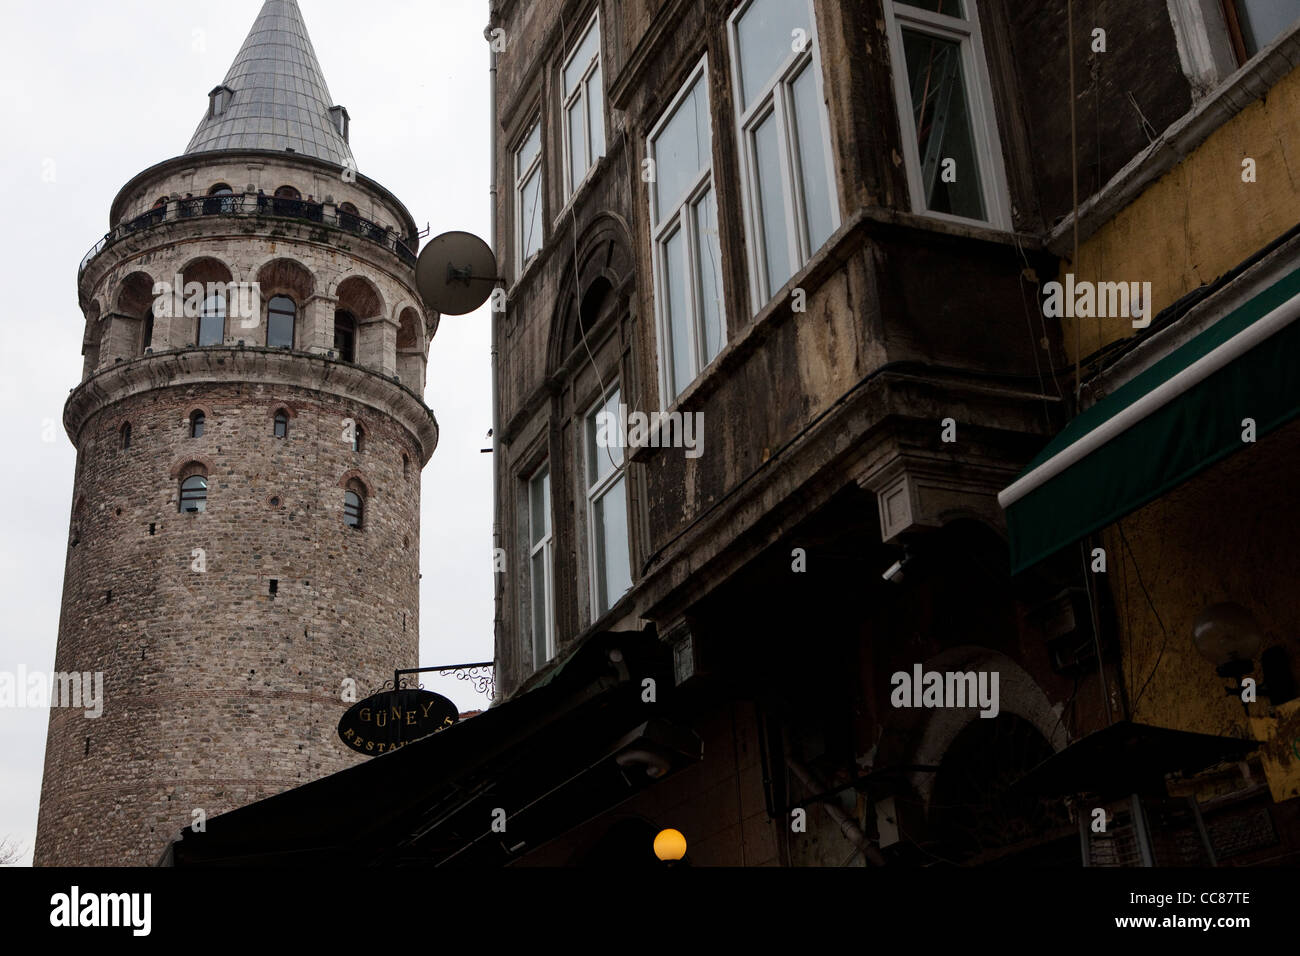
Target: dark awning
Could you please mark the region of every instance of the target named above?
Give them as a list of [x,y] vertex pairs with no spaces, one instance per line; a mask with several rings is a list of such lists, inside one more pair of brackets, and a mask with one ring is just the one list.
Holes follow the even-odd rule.
[[1190,774],[1217,763],[1245,759],[1258,745],[1258,741],[1190,732],[1121,721],[1081,738],[1036,766],[1013,784],[1017,790],[1041,796],[1055,796],[1076,793],[1093,793],[1105,798],[1162,790],[1165,774],[1178,772]]
[[1300,270],[1293,271],[1074,418],[998,498],[1007,515],[1013,573],[1019,572],[1069,544],[1131,513],[1220,459],[1244,447],[1242,419],[1253,418],[1259,436],[1300,415],[1300,321]]
[[[187,828],[168,854],[175,865],[300,865],[325,861],[356,865],[445,863],[499,866],[701,758],[700,738],[664,717],[663,701],[673,687],[670,651],[651,634],[606,632],[592,636],[560,663],[545,684],[450,728],[353,767],[208,820],[203,834]],[[656,679],[658,705],[642,701],[642,680]],[[505,832],[493,830],[495,808],[505,810]]]

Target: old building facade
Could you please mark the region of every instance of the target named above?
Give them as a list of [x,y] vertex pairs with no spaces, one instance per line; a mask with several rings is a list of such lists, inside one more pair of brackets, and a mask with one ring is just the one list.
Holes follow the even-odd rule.
[[85,322],[83,379],[67,401],[63,423],[78,452],[56,671],[103,674],[104,714],[91,721],[74,709],[51,709],[36,851],[36,864],[153,864],[182,827],[351,765],[358,760],[335,736],[341,691],[350,679],[361,692],[418,659],[418,571],[420,476],[437,443],[437,422],[422,400],[428,349],[439,318],[425,309],[415,288],[416,226],[403,204],[382,186],[358,173],[349,143],[348,113],[331,100],[296,0],[267,0],[184,154],[137,174],[113,200],[109,233],[82,262],[77,287]]
[[[527,865],[609,860],[666,826],[686,833],[692,862],[725,864],[1054,863],[1104,862],[1088,811],[1105,809],[1114,860],[1189,826],[1207,855],[1178,862],[1285,860],[1300,848],[1293,789],[1266,785],[1294,773],[1241,738],[1291,740],[1288,712],[1263,697],[1246,716],[1192,645],[1197,615],[1222,602],[1251,605],[1269,644],[1296,654],[1287,496],[1289,403],[1273,400],[1257,444],[1231,458],[1217,446],[1124,499],[1090,501],[1098,482],[1068,482],[1023,520],[1006,497],[1033,459],[1099,416],[1098,401],[1284,277],[1299,204],[1286,159],[1296,141],[1296,4],[1231,0],[1085,4],[1068,21],[1066,0],[861,0],[493,0],[488,35],[494,50],[495,230],[507,302],[496,320],[498,535],[508,566],[497,578],[497,676],[509,703],[539,690],[597,634],[649,631],[672,656],[672,678],[645,695],[651,711],[697,733],[704,757],[576,828],[504,854]],[[1137,282],[1130,316],[1053,312],[1048,282]],[[1078,744],[1124,752],[1173,739],[1182,757],[1148,777],[1096,774]],[[900,692],[930,672],[998,679],[992,706]],[[1026,788],[1012,785],[1042,763],[1052,771]]]

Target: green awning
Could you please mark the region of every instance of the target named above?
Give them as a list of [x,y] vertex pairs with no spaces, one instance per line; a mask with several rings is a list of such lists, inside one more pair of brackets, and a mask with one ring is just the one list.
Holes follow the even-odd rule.
[[1242,439],[1244,418],[1254,419],[1257,437],[1277,428],[1300,414],[1300,287],[1299,268],[1218,321],[1073,419],[998,498],[1007,515],[1013,573],[1019,572],[1083,537],[1124,517],[1224,457],[1247,446]]

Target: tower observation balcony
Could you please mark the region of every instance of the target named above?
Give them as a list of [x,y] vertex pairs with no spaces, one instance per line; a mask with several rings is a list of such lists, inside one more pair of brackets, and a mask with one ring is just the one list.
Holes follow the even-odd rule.
[[271,220],[284,220],[321,226],[358,237],[386,248],[413,268],[418,256],[390,226],[384,226],[342,209],[339,204],[245,193],[236,195],[220,195],[172,200],[120,224],[97,242],[81,260],[78,272],[79,280],[96,257],[123,239],[143,233],[164,223],[192,220],[207,217],[253,217]]

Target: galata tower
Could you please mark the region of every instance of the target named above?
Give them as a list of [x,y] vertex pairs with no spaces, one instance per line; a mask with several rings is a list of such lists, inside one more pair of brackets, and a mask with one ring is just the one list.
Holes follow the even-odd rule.
[[267,0],[223,82],[210,92],[202,120],[184,154],[146,169],[124,185],[111,205],[110,231],[79,264],[78,297],[85,320],[83,378],[67,400],[63,421],[77,456],[55,671],[95,682],[102,673],[102,714],[73,706],[51,706],[35,855],[37,865],[135,865],[155,863],[182,828],[362,761],[335,734],[350,682],[363,697],[399,667],[417,666],[420,475],[437,444],[438,425],[423,400],[428,350],[439,318],[424,308],[414,283],[418,228],[402,202],[357,170],[349,144],[349,112],[331,99],[296,0]]

